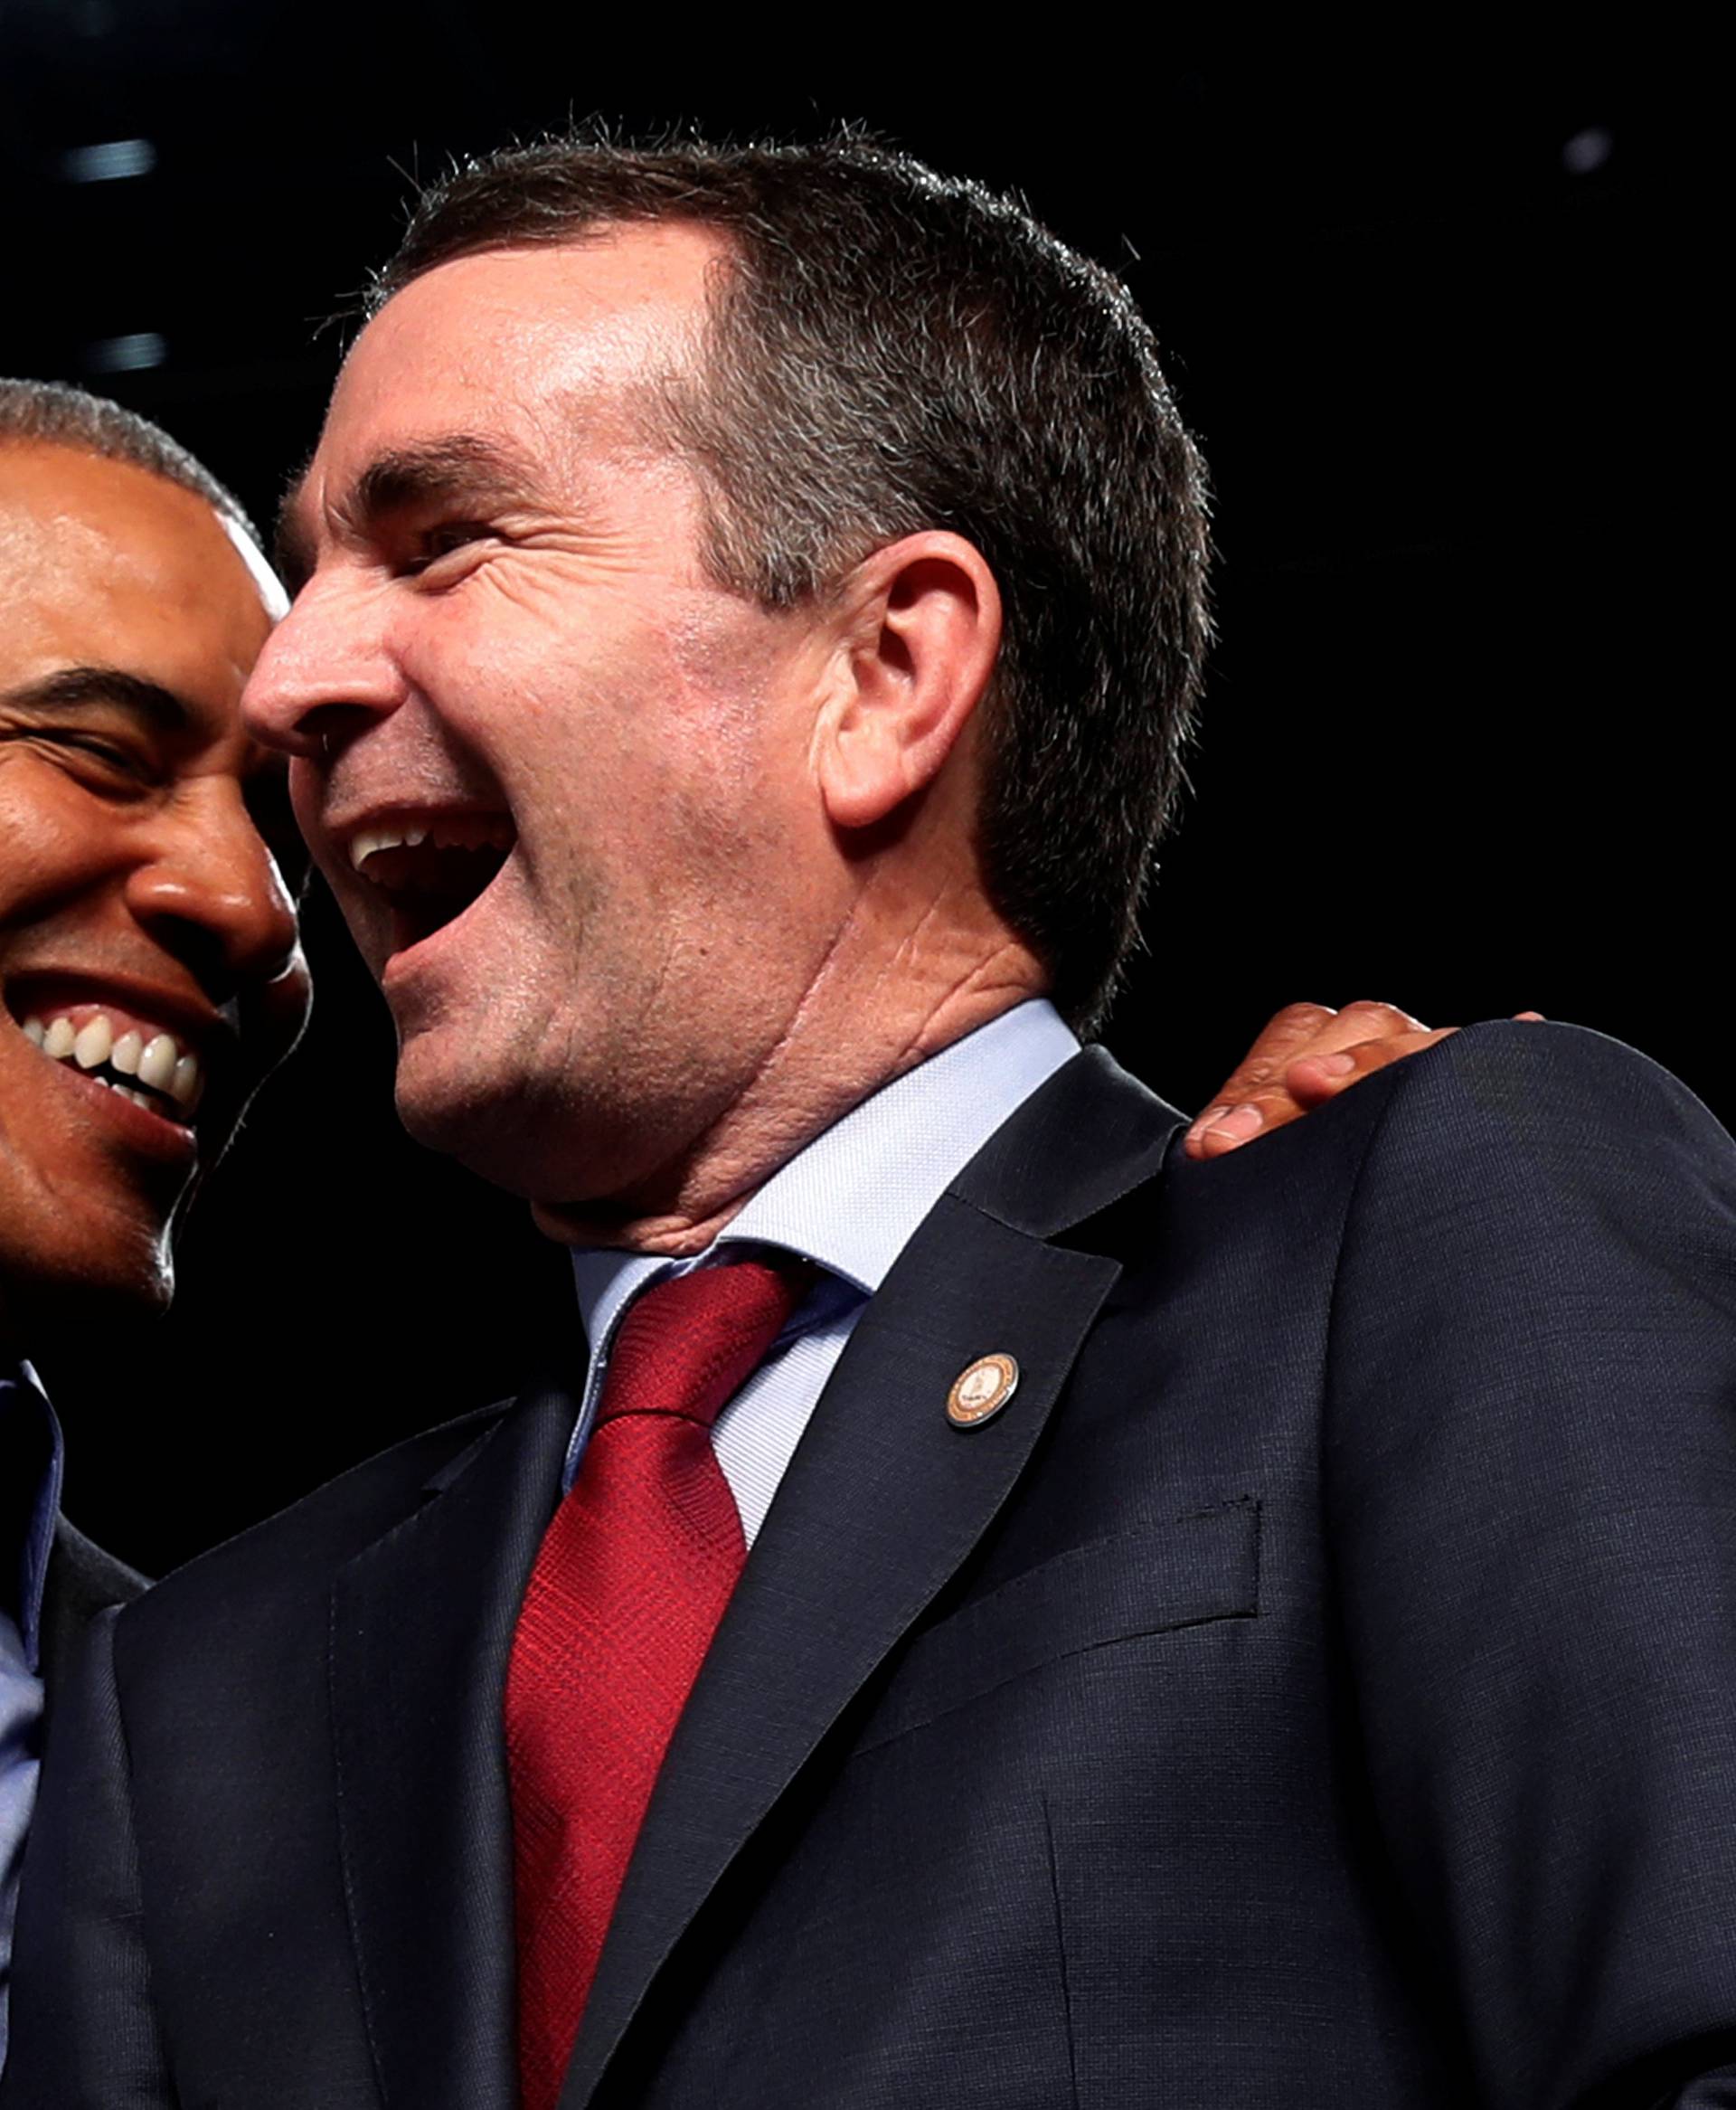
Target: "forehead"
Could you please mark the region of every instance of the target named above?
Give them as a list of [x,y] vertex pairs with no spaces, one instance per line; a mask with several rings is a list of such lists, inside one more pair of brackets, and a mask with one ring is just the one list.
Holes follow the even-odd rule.
[[592,430],[630,422],[635,384],[684,364],[697,343],[708,273],[722,251],[720,237],[686,225],[616,228],[561,246],[483,252],[439,266],[395,294],[361,335],[345,363],[307,481],[312,498],[357,476],[372,457],[450,432],[494,434],[542,456],[574,431],[573,409],[582,404]]
[[10,687],[70,664],[119,666],[192,699],[229,697],[255,659],[272,623],[259,584],[212,508],[200,497],[147,470],[60,446],[0,444],[0,561],[5,620],[0,626],[0,687]]

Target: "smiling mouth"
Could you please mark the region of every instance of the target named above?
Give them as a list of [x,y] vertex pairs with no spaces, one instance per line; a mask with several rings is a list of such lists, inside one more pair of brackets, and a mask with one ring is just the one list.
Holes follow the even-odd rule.
[[457,919],[476,902],[499,875],[516,844],[516,830],[505,814],[425,817],[358,829],[348,849],[353,868],[382,897],[392,916],[392,952],[406,951]]
[[184,1129],[192,1128],[206,1079],[199,1055],[166,1030],[120,1017],[88,1002],[34,1010],[19,1022],[23,1036],[47,1059],[109,1088],[134,1104]]

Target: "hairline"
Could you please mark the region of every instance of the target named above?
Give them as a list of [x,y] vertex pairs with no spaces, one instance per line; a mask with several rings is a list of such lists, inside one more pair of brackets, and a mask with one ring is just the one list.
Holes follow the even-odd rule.
[[0,447],[51,448],[135,468],[201,498],[220,518],[235,524],[263,554],[263,543],[250,516],[232,492],[171,434],[138,412],[72,384],[28,377],[0,376]]
[[[443,253],[394,281],[390,265],[375,273],[363,297],[359,315],[363,330],[408,289],[454,265],[482,257],[526,255],[585,248],[633,233],[676,227],[710,237],[713,247],[700,273],[699,291],[674,358],[630,379],[625,402],[639,434],[651,448],[689,468],[699,488],[706,516],[698,552],[709,575],[720,587],[763,604],[760,594],[731,572],[718,545],[716,506],[731,505],[730,496],[683,427],[689,406],[680,400],[684,390],[717,410],[712,357],[723,323],[722,302],[753,264],[741,229],[699,205],[682,203],[665,212],[600,211],[589,219],[539,233],[527,230],[510,236],[486,236]],[[290,483],[278,509],[271,546],[279,560],[306,564],[308,547],[290,516],[305,496],[311,456]],[[822,600],[852,566],[844,562],[827,579],[817,582],[810,599]],[[480,437],[456,431],[428,444],[469,443]],[[889,535],[854,552],[854,563],[898,536]],[[527,454],[523,457],[528,472],[536,473],[536,461]]]
[[[681,345],[679,358],[634,378],[628,405],[646,441],[689,468],[699,488],[704,516],[698,546],[701,562],[715,584],[770,610],[786,605],[746,580],[723,548],[724,518],[737,503],[686,429],[693,407],[734,421],[719,400],[713,361],[725,324],[724,302],[752,274],[756,264],[742,230],[723,215],[705,212],[703,202],[681,201],[664,210],[601,210],[589,219],[540,232],[527,229],[507,236],[489,235],[451,249],[393,282],[390,265],[374,273],[361,310],[363,328],[409,288],[452,265],[480,257],[531,254],[584,247],[636,232],[680,227],[712,237],[714,251],[703,265],[691,329]],[[864,525],[863,536],[842,533],[831,562],[801,599],[806,604],[823,602],[858,563],[919,527],[942,524],[927,522],[885,533]],[[280,524],[306,482],[305,468],[278,511]],[[998,685],[998,666],[986,695],[992,698]]]

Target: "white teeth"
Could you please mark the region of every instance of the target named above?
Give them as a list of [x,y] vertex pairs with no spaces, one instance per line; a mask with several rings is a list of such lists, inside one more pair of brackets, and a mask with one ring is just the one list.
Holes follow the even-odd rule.
[[104,1013],[97,1013],[78,1028],[64,1013],[47,1021],[34,1015],[24,1022],[24,1036],[52,1060],[75,1062],[82,1071],[92,1072],[106,1064],[155,1091],[135,1090],[104,1075],[93,1079],[149,1110],[162,1112],[161,1095],[167,1094],[181,1107],[191,1111],[201,1095],[203,1080],[199,1057],[182,1051],[173,1036],[161,1031],[149,1034],[129,1026],[116,1037],[113,1021]]
[[425,828],[413,828],[406,829],[384,828],[364,829],[353,837],[350,847],[353,868],[359,870],[366,858],[376,851],[401,847],[418,847],[428,841],[429,831]]
[[98,1013],[76,1035],[72,1049],[73,1059],[80,1068],[90,1070],[107,1061],[111,1052],[113,1038],[111,1025],[106,1015]]
[[413,847],[430,842],[438,848],[481,849],[489,847],[509,852],[515,837],[512,823],[506,815],[438,815],[428,825],[381,827],[360,829],[351,837],[349,849],[353,868],[359,871],[375,852],[401,847]]
[[157,1034],[144,1048],[138,1063],[137,1073],[142,1083],[164,1089],[168,1085],[175,1073],[178,1053],[175,1041],[165,1034]]

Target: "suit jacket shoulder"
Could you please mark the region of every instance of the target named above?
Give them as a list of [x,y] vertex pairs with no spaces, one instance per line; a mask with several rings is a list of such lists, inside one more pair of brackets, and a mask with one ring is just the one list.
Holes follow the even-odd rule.
[[[1667,1072],[1610,1039],[1578,1029],[1502,1023],[1468,1030],[1394,1072],[1369,1130],[1339,1245],[1328,1315],[1321,1412],[1321,1488],[1346,1667],[1371,1793],[1392,1869],[1454,1998],[1474,2064],[1495,2100],[1658,2099],[1705,2067],[1736,2055],[1736,1974],[1726,1944],[1736,1860],[1728,1814],[1736,1764],[1726,1692],[1736,1665],[1728,1611],[1736,1564],[1736,1146],[1705,1108]],[[1580,2019],[1551,2042],[1538,2018]]]
[[[1661,2100],[1736,2048],[1736,1832],[1728,1694],[1736,1682],[1733,1149],[1693,1097],[1637,1055],[1572,1029],[1498,1024],[1467,1030],[1250,1149],[1201,1165],[1180,1153],[1177,1118],[1091,1049],[1021,1107],[943,1197],[863,1315],[797,1450],[675,1733],[609,1932],[565,2090],[564,2110],[870,2110],[933,2101],[961,2110],[1198,2102],[1443,2110]],[[499,1708],[514,1611],[553,1495],[573,1403],[550,1394],[387,1453],[99,1624],[80,1777],[50,1765],[21,1916],[20,2020],[6,2105],[119,2097],[67,2081],[78,2057],[141,2105],[212,2100],[504,2110],[514,2101],[511,1839]],[[1013,1356],[1021,1377],[1005,1413],[961,1431],[944,1414],[949,1384],[986,1351]]]
[[121,1646],[154,1656],[159,1645],[174,1656],[196,1644],[201,1621],[253,1617],[275,1604],[302,1605],[321,1596],[344,1562],[417,1510],[423,1500],[438,1492],[494,1433],[514,1403],[503,1400],[408,1438],[366,1459],[277,1513],[197,1557],[160,1581],[120,1623]]

